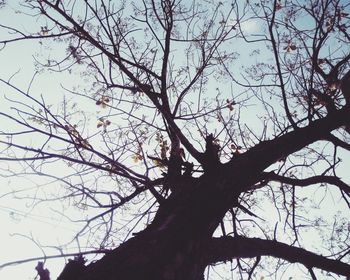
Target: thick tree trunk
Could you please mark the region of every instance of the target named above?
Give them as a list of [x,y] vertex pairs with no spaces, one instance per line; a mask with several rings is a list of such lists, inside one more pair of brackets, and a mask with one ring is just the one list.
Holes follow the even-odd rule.
[[[183,190],[173,194],[160,206],[153,222],[144,230],[105,256],[100,260],[85,267],[71,261],[58,279],[63,280],[93,280],[102,279],[106,280],[113,279],[134,280],[138,279],[190,280],[203,279],[204,270],[207,265],[205,248],[219,222],[226,211],[226,207],[222,207],[222,198],[217,195],[221,193],[214,190],[227,181],[222,180],[223,176],[216,174],[216,176],[204,175],[199,179],[190,179],[181,183]],[[231,197],[231,201],[238,198]]]
[[85,267],[77,265],[72,262],[70,268],[67,265],[65,270],[59,278],[61,280],[98,280],[102,279],[106,280],[113,279],[133,280],[140,279],[170,279],[190,279],[203,279],[203,274],[205,266],[200,260],[201,253],[200,250],[200,242],[196,241],[182,243],[176,239],[176,234],[164,234],[163,236],[145,235],[141,234],[129,240],[113,251],[105,256],[100,260]]
[[101,279],[123,279],[127,280],[146,279],[185,279],[202,279],[205,266],[200,260],[202,254],[201,249],[201,241],[196,240],[188,241],[178,240],[176,233],[167,232],[162,235],[146,234],[141,234],[128,241],[120,247],[106,256],[101,260],[88,266],[79,278],[74,279],[94,280]]

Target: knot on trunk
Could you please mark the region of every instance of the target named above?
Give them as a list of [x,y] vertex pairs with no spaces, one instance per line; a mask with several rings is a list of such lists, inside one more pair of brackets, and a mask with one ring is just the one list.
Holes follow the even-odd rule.
[[44,268],[44,263],[39,261],[36,267],[35,268],[37,271],[39,276],[39,280],[50,280],[50,274],[49,270]]
[[220,164],[219,153],[220,149],[220,145],[216,142],[214,137],[213,134],[209,134],[205,139],[206,143],[206,148],[204,154],[204,161],[203,166],[204,170],[208,170],[213,169],[219,165]]

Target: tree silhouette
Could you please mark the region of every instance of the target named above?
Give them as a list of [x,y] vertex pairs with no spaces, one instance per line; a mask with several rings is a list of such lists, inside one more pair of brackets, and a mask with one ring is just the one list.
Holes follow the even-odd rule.
[[[216,264],[228,263],[235,279],[262,279],[262,270],[279,278],[287,263],[301,263],[303,272],[313,279],[321,276],[350,275],[348,217],[350,189],[342,172],[350,149],[350,28],[349,3],[338,0],[299,1],[293,0],[219,1],[144,0],[129,3],[125,1],[94,1],[26,0],[18,7],[19,11],[36,20],[35,27],[0,26],[8,35],[0,41],[6,47],[24,40],[35,40],[52,49],[47,58],[37,57],[37,66],[40,71],[82,74],[82,88],[64,88],[65,96],[58,110],[48,104],[49,92],[39,96],[18,87],[9,80],[0,81],[17,94],[6,94],[6,101],[12,103],[12,110],[0,112],[3,121],[12,124],[1,131],[1,160],[23,162],[26,171],[55,178],[63,185],[64,195],[56,196],[57,200],[69,201],[84,212],[84,225],[73,239],[88,238],[97,253],[104,253],[102,258],[88,263],[81,256],[89,252],[81,251],[79,256],[69,261],[58,279],[63,280],[124,279],[205,279],[204,272]],[[322,244],[314,248],[308,232],[321,235]],[[67,176],[52,175],[51,166],[71,171]],[[337,203],[331,209],[326,202],[330,195]],[[323,216],[325,212],[333,212],[333,222]],[[48,272],[40,262],[40,271]]]

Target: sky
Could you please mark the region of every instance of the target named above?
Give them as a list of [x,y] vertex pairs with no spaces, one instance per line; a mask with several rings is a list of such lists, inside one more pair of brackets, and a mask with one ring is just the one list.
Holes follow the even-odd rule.
[[[69,222],[56,213],[54,209],[61,207],[60,203],[53,202],[36,205],[29,199],[17,199],[18,196],[25,196],[27,192],[16,193],[16,190],[27,190],[29,194],[32,189],[36,187],[32,180],[44,188],[54,193],[59,186],[47,178],[25,175],[15,178],[6,176],[9,170],[20,170],[18,164],[0,162],[0,183],[2,187],[0,193],[0,218],[2,229],[0,233],[0,248],[2,248],[0,256],[0,266],[5,263],[28,258],[39,257],[43,255],[41,247],[45,248],[46,255],[55,255],[60,252],[56,248],[44,247],[54,244],[63,244],[68,241],[80,226]],[[32,41],[10,44],[0,51],[0,64],[6,67],[0,67],[0,78],[7,80],[11,77],[11,82],[24,89],[28,87],[35,72],[33,56],[44,53],[48,51],[41,45]],[[52,104],[58,103],[61,99],[62,95],[61,83],[68,87],[75,85],[79,80],[76,75],[47,74],[36,76],[32,86],[33,93],[49,96],[48,102]],[[36,261],[14,266],[9,266],[0,270],[0,279],[34,279]],[[45,265],[50,269],[53,280],[61,272],[64,262],[62,258],[47,261]],[[6,8],[0,11],[0,23],[7,22],[13,23],[13,18],[16,16],[12,10]],[[252,33],[258,30],[259,26],[253,21],[248,21],[243,24],[242,28]],[[0,95],[11,96],[12,92],[9,88],[0,83]],[[15,24],[29,28],[38,25],[26,22],[22,17]],[[282,279],[289,279],[294,276],[289,272]],[[330,205],[337,203],[337,197],[333,201],[328,197]],[[346,172],[348,164],[343,164],[343,172]],[[249,51],[242,49],[238,49],[242,53]],[[65,173],[63,167],[58,173]],[[316,195],[311,189],[309,195]],[[264,280],[270,279],[266,275]],[[2,107],[4,101],[0,100]]]
[[[8,170],[20,170],[19,164],[0,162],[0,183],[1,187],[0,196],[0,219],[1,223],[0,240],[1,253],[0,258],[0,266],[5,263],[30,258],[44,256],[40,246],[64,243],[68,241],[77,230],[78,226],[72,223],[68,223],[52,211],[55,205],[39,205],[35,207],[30,199],[16,199],[36,188],[33,183],[33,179],[43,185],[47,184],[49,180],[42,178],[29,178],[30,176],[7,177]],[[20,88],[27,89],[35,73],[34,61],[33,56],[44,51],[42,46],[36,42],[28,41],[9,45],[0,52],[0,78],[5,80],[9,79]],[[54,74],[38,77],[34,80],[33,91],[45,95],[50,90],[50,102],[54,103],[62,99],[62,92],[59,81]],[[9,266],[0,270],[0,279],[14,279],[33,280],[37,275],[35,268],[37,262],[35,261],[16,266]],[[10,23],[23,27],[31,26],[23,18],[16,15],[12,9],[6,8],[0,10],[0,24]],[[64,266],[64,259],[60,258],[53,260],[47,260],[46,265],[50,267],[51,275],[56,278]],[[6,105],[3,96],[11,97],[15,93],[0,82],[1,106],[4,112]],[[54,255],[60,254],[58,250],[53,248],[44,248],[48,253]],[[69,86],[75,78],[67,76],[63,79]],[[16,192],[16,190],[27,190],[27,192]],[[52,183],[45,188],[52,189]],[[14,22],[12,18],[21,19]],[[29,240],[32,235],[33,240]]]

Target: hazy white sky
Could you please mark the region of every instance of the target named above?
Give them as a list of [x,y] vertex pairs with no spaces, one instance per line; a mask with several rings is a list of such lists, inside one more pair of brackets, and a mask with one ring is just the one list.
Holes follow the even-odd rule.
[[[77,227],[73,223],[68,224],[52,212],[48,205],[40,205],[34,208],[30,200],[17,200],[16,197],[25,195],[25,192],[14,193],[13,190],[34,189],[33,178],[24,176],[13,178],[0,177],[0,219],[1,223],[0,240],[0,265],[8,262],[30,258],[43,256],[41,249],[31,240],[23,236],[31,236],[43,246],[63,243],[68,241],[76,231]],[[11,82],[20,88],[26,90],[35,72],[33,56],[45,50],[35,40],[7,45],[0,53],[0,78],[7,80],[11,77]],[[57,97],[61,96],[60,81],[54,78],[54,74],[37,78],[33,85],[33,92],[43,93],[53,102],[58,101]],[[13,266],[0,269],[0,279],[34,279],[36,262],[32,262],[18,266]],[[28,23],[24,21],[22,17],[14,13],[12,9],[5,8],[0,11],[0,23],[16,24],[27,29]],[[64,263],[63,259],[46,261],[53,276],[57,276],[62,269]],[[7,110],[3,96],[11,97],[15,93],[0,82],[0,91],[1,97],[0,102],[2,111]],[[19,168],[16,163],[10,163],[0,162],[0,175],[9,174],[8,170],[12,171]],[[45,248],[49,254],[59,254],[58,250]],[[36,177],[35,181],[46,183],[46,179]],[[5,36],[0,30],[0,37]]]

